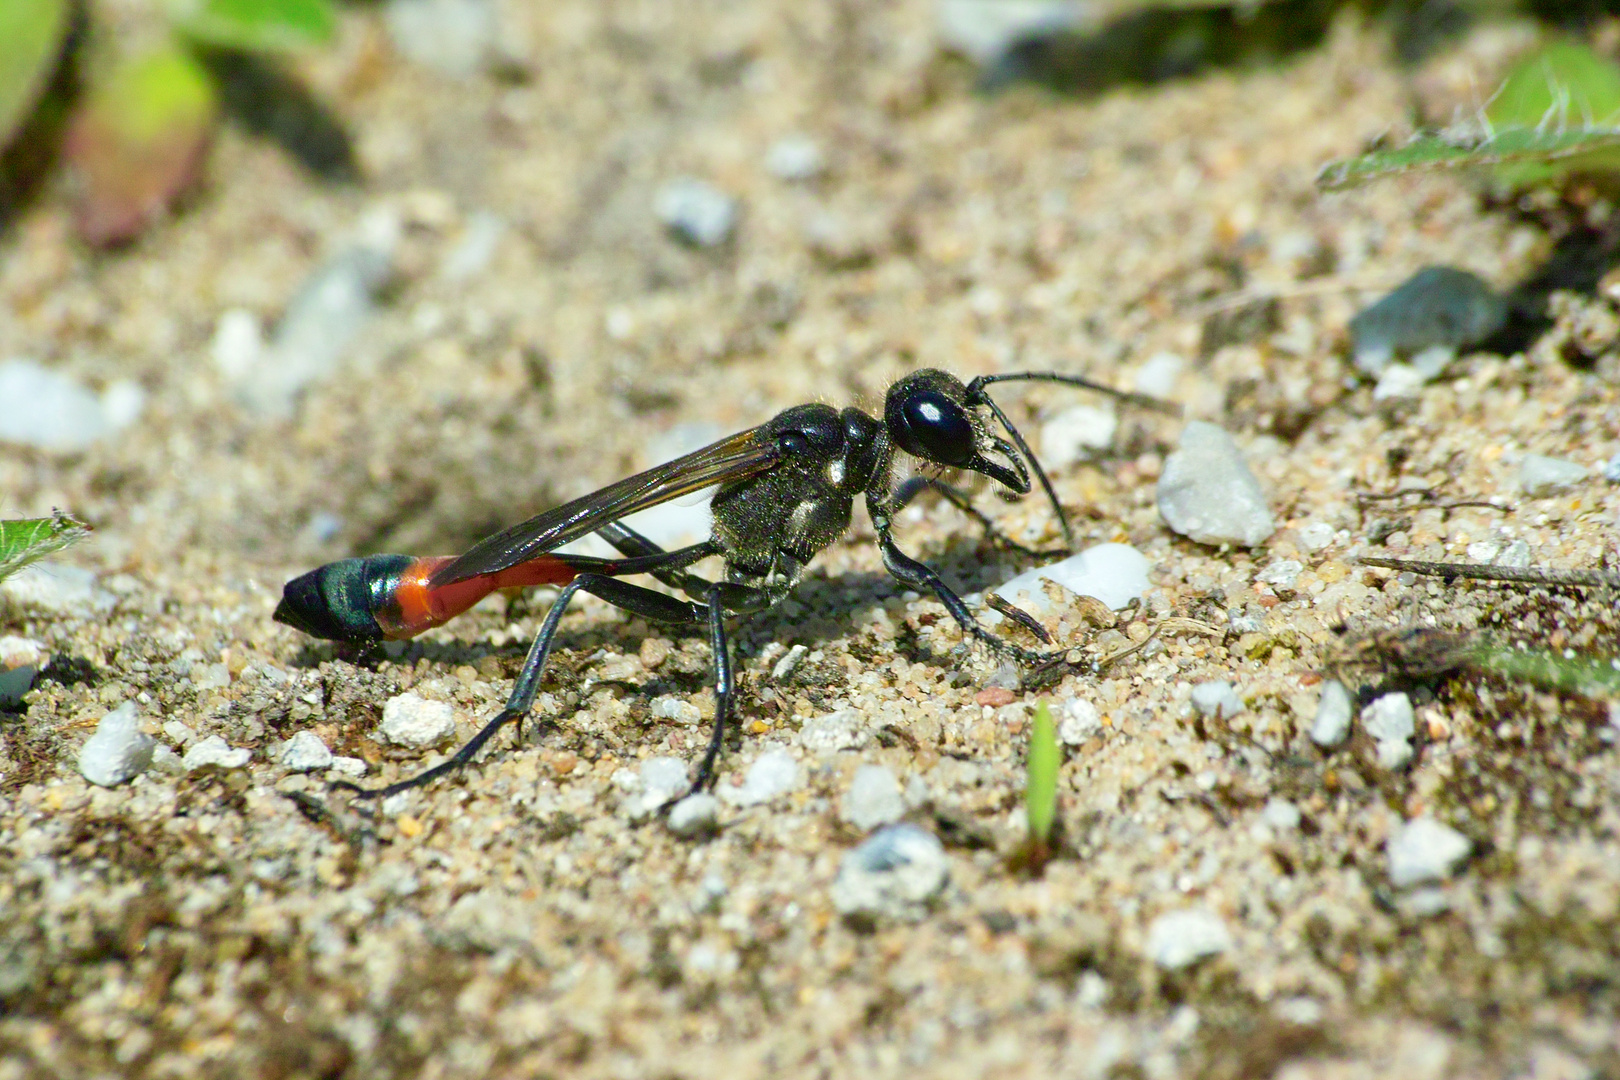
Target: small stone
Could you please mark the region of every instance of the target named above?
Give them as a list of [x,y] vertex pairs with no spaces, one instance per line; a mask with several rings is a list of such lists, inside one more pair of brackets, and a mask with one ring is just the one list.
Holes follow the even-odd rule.
[[1518,483],[1521,490],[1532,497],[1543,497],[1552,495],[1585,479],[1588,475],[1588,470],[1578,463],[1537,454],[1526,454],[1521,464]]
[[455,735],[454,709],[449,703],[427,700],[414,693],[405,693],[389,699],[384,705],[382,721],[378,729],[379,736],[386,741],[401,746],[420,749],[438,745]]
[[1304,568],[1300,561],[1291,559],[1278,559],[1270,563],[1257,577],[1257,581],[1285,588],[1291,588]]
[[1041,581],[1052,581],[1076,595],[1094,597],[1116,611],[1144,595],[1149,586],[1150,563],[1144,555],[1127,544],[1109,543],[1094,546],[1064,560],[1025,572],[998,586],[994,592],[1015,605],[1037,614],[1049,614],[1053,606]]
[[1017,665],[1010,662],[999,664],[986,681],[986,688],[998,688],[1013,692],[1017,692],[1022,689],[1022,677]]
[[863,747],[869,741],[870,735],[861,713],[847,709],[805,719],[799,731],[798,740],[801,746],[813,753],[822,754]]
[[1322,550],[1335,542],[1338,533],[1331,524],[1321,521],[1308,523],[1296,531],[1296,543],[1305,552],[1314,552]]
[[943,891],[949,877],[949,861],[942,844],[933,834],[911,823],[884,826],[843,857],[831,894],[834,906],[843,916],[870,920],[883,919],[914,920],[925,916],[929,902]]
[[222,736],[214,735],[200,740],[188,748],[182,758],[183,765],[189,772],[207,766],[216,766],[224,768],[240,768],[245,766],[251,758],[251,750],[244,748],[231,748]]
[[1426,381],[1418,370],[1406,363],[1392,362],[1383,367],[1373,391],[1373,400],[1378,401],[1416,397]]
[[1398,356],[1413,356],[1436,345],[1460,351],[1485,341],[1505,323],[1508,305],[1484,281],[1467,271],[1437,265],[1419,271],[1392,292],[1355,316],[1349,324],[1356,365],[1375,378]]
[[813,139],[802,135],[791,135],[779,139],[769,147],[765,160],[765,167],[770,174],[783,181],[798,182],[814,179],[824,171],[825,163],[820,147]]
[[332,752],[321,739],[311,731],[301,731],[294,734],[283,747],[280,757],[283,767],[293,772],[301,772],[325,770],[331,767],[333,760]]
[[1517,539],[1510,542],[1501,552],[1498,556],[1496,565],[1522,569],[1531,566],[1531,551],[1528,543],[1522,539]]
[[1608,460],[1603,467],[1602,474],[1606,480],[1611,482],[1620,483],[1620,452],[1618,452]]
[[1312,741],[1324,748],[1333,748],[1342,744],[1348,736],[1352,718],[1352,699],[1347,689],[1338,681],[1330,680],[1324,683],[1310,733]]
[[125,702],[105,715],[98,724],[96,731],[84,744],[78,756],[78,770],[87,781],[99,786],[112,787],[128,782],[145,770],[152,763],[156,740],[140,731],[140,717],[133,702]]
[[40,671],[47,667],[52,657],[40,643],[29,638],[13,635],[0,636],[0,707],[11,708],[20,704],[22,698],[31,688]]
[[428,937],[434,944],[451,951],[465,954],[478,953],[490,954],[508,950],[532,954],[532,907],[523,901],[493,888],[467,893],[459,897],[440,918],[429,924]]
[[774,665],[771,672],[771,681],[780,682],[788,678],[797,668],[807,653],[807,647],[801,644],[794,644]]
[[697,706],[684,698],[674,695],[659,695],[650,703],[649,712],[653,718],[672,722],[686,726],[697,726],[701,721],[701,713]]
[[1057,729],[1059,740],[1066,745],[1080,745],[1097,734],[1102,726],[1099,710],[1092,702],[1081,698],[1072,698],[1064,703]]
[[194,730],[182,722],[176,719],[166,720],[162,725],[161,729],[165,737],[175,744],[182,747],[189,746],[197,740],[197,736]]
[[240,308],[233,308],[222,313],[217,321],[211,345],[211,355],[216,368],[227,381],[235,382],[247,376],[258,363],[265,347],[261,320],[254,312]]
[[1274,533],[1276,526],[1259,483],[1230,435],[1217,425],[1195,420],[1186,425],[1177,450],[1167,457],[1157,488],[1158,507],[1165,522],[1173,531],[1204,544],[1231,544],[1246,547],[1256,546]]
[[1472,843],[1467,837],[1433,818],[1424,816],[1406,823],[1389,838],[1386,846],[1391,884],[1398,888],[1445,880],[1472,851]]
[[497,39],[498,25],[494,4],[489,0],[389,0],[384,12],[386,25],[394,47],[413,62],[455,78],[465,78],[479,71],[491,59]]
[[1112,409],[1082,404],[1072,406],[1048,420],[1042,426],[1039,445],[1039,459],[1048,470],[1056,470],[1093,456],[1093,452],[1111,448],[1119,421]]
[[78,451],[133,424],[144,404],[144,394],[138,385],[125,379],[114,383],[98,395],[70,376],[27,359],[11,359],[0,363],[0,440],[58,453]]
[[891,770],[881,765],[868,764],[858,768],[841,804],[840,811],[842,819],[864,832],[897,821],[904,815],[906,808],[898,782]]
[[445,256],[439,267],[439,276],[447,282],[461,282],[475,277],[487,268],[495,255],[506,226],[503,217],[490,211],[481,210],[472,214],[467,221],[461,237]]
[[375,301],[392,276],[394,253],[402,227],[398,217],[388,212],[376,212],[362,221],[359,240],[311,273],[288,304],[270,343],[254,366],[235,383],[235,395],[244,408],[263,418],[288,416],[298,393],[311,383],[331,376],[341,365],[374,311]]
[[1210,681],[1195,685],[1191,692],[1190,701],[1194,710],[1204,717],[1230,718],[1242,712],[1246,707],[1242,699],[1237,696],[1231,684],[1223,681]]
[[1362,710],[1360,718],[1363,728],[1377,742],[1410,740],[1416,732],[1414,712],[1410,699],[1405,693],[1396,692],[1380,696]]
[[362,777],[366,774],[368,767],[365,761],[358,757],[334,755],[331,760],[329,768],[330,772],[352,779]]
[[737,205],[733,198],[706,182],[693,178],[681,178],[665,184],[656,194],[654,209],[660,221],[678,238],[697,247],[710,248],[723,244],[731,238],[736,225]]
[[1192,908],[1165,913],[1154,920],[1148,930],[1146,951],[1150,959],[1167,970],[1180,970],[1207,958],[1229,951],[1233,944],[1230,933],[1221,917],[1206,909]]
[[1134,386],[1136,392],[1166,400],[1173,394],[1177,380],[1187,363],[1181,356],[1168,352],[1158,352],[1149,357],[1135,375]]
[[1018,699],[1014,692],[1003,687],[990,686],[980,691],[974,696],[975,703],[983,707],[998,708],[1011,704]]
[[1410,742],[1404,739],[1378,740],[1375,749],[1375,757],[1380,768],[1393,772],[1404,768],[1413,758],[1414,750]]
[[1302,819],[1302,815],[1297,805],[1285,799],[1274,797],[1269,799],[1261,811],[1261,821],[1278,832],[1288,832],[1298,827]]
[[713,795],[706,792],[699,792],[682,799],[671,808],[667,820],[667,826],[674,835],[691,838],[713,833],[718,827],[719,800]]
[[720,799],[739,807],[745,807],[766,803],[799,786],[802,778],[797,761],[788,750],[778,747],[764,751],[750,766],[740,786],[722,788],[719,793]]

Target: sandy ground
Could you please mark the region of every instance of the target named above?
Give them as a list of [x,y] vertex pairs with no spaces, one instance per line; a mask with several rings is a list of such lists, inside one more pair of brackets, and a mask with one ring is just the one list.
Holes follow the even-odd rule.
[[[977,97],[967,67],[938,58],[927,4],[507,4],[504,38],[528,75],[447,80],[394,57],[374,9],[350,9],[338,44],[302,72],[353,131],[364,183],[322,187],[273,146],[227,129],[187,210],[120,255],[95,258],[74,245],[60,202],[48,196],[0,240],[0,355],[35,357],[94,385],[138,379],[148,404],[132,429],[79,455],[0,448],[0,487],[8,514],[72,508],[99,531],[60,562],[94,572],[92,592],[52,607],[10,599],[0,631],[41,640],[58,658],[20,712],[0,717],[0,1076],[998,1076],[1388,1078],[1620,1075],[1620,759],[1607,705],[1472,675],[1416,685],[1417,757],[1385,770],[1364,738],[1326,754],[1307,739],[1323,678],[1354,639],[1400,627],[1493,628],[1562,647],[1615,651],[1613,597],[1414,580],[1355,566],[1357,553],[1462,559],[1470,545],[1525,540],[1536,564],[1596,567],[1612,546],[1620,492],[1597,475],[1550,498],[1516,492],[1517,461],[1531,450],[1596,465],[1620,449],[1615,384],[1550,354],[1474,355],[1409,401],[1377,404],[1346,358],[1345,323],[1359,306],[1422,265],[1451,262],[1504,287],[1532,272],[1556,238],[1454,178],[1406,178],[1344,195],[1320,196],[1314,172],[1407,116],[1409,86],[1379,33],[1342,21],[1324,46],[1281,67],[1067,100],[1027,91]],[[359,551],[454,552],[485,532],[640,468],[679,424],[738,430],[802,400],[873,404],[901,372],[932,365],[962,374],[1055,367],[1121,383],[1163,351],[1186,360],[1174,397],[1237,435],[1283,526],[1262,550],[1212,550],[1173,535],[1157,516],[1153,486],[1178,424],[1125,413],[1114,452],[1054,475],[1084,542],[1132,542],[1154,562],[1147,602],[1102,629],[1071,608],[1050,626],[1086,660],[1113,653],[1171,618],[1212,626],[993,707],[980,699],[999,662],[886,578],[865,522],[821,557],[795,601],[737,630],[744,730],[725,756],[723,788],[774,747],[798,757],[801,786],[761,807],[723,807],[718,836],[689,841],[634,815],[626,778],[651,756],[697,757],[705,731],[651,714],[663,694],[710,709],[706,646],[586,601],[568,616],[539,712],[555,724],[375,816],[277,760],[281,742],[306,729],[392,780],[427,760],[374,740],[383,702],[405,691],[452,704],[462,738],[499,707],[545,599],[489,604],[400,650],[358,661],[269,620],[284,579]],[[210,354],[220,313],[241,307],[272,323],[303,281],[379,210],[403,222],[397,279],[339,376],[310,388],[290,419],[260,419],[238,406]],[[887,765],[913,799],[909,818],[946,839],[951,881],[920,921],[851,925],[830,900],[841,857],[862,838],[838,810],[859,765]],[[1023,831],[1021,762],[1036,699],[1094,704],[1102,723],[1065,753],[1059,801],[1067,852],[1034,877],[1006,864]],[[107,709],[131,700],[174,751],[211,734],[253,752],[245,769],[153,770],[122,788],[92,788],[74,768],[78,749]],[[904,542],[969,592],[1023,569],[948,505],[907,516]],[[651,213],[655,188],[676,175],[701,176],[742,200],[737,241],[717,252],[674,244]],[[1390,885],[1385,840],[1416,815],[1436,816],[1472,841],[1473,857],[1417,900]],[[1231,933],[1228,951],[1175,972],[1149,958],[1153,920],[1188,907],[1213,913]],[[1212,352],[1199,348],[1211,303],[1242,290],[1294,290],[1274,321]],[[762,167],[768,146],[799,132],[825,149],[825,177],[787,184]],[[1354,495],[1405,483],[1512,508],[1362,508]],[[484,211],[505,222],[491,260],[460,281],[438,269]],[[842,708],[861,714],[856,746],[819,754],[800,745],[802,723]],[[980,499],[1010,535],[1056,538],[1049,507]],[[1247,707],[1223,722],[1193,716],[1191,687],[1229,680]],[[1031,428],[1078,399],[1045,389],[1007,397]],[[1380,686],[1391,662],[1365,650],[1344,676],[1355,688]],[[1305,564],[1289,589],[1256,578],[1287,557]],[[770,672],[791,644],[809,652],[782,680]],[[1294,827],[1263,808],[1282,798],[1300,811]],[[1318,522],[1334,534],[1323,549],[1299,540]]]

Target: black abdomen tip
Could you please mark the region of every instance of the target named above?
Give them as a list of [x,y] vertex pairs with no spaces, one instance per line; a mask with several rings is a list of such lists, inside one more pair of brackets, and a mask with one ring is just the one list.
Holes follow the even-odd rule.
[[379,578],[397,576],[401,558],[409,564],[410,558],[399,556],[373,556],[340,560],[320,567],[285,583],[283,597],[273,615],[275,620],[308,634],[324,639],[348,642],[374,642],[383,636],[373,612]]

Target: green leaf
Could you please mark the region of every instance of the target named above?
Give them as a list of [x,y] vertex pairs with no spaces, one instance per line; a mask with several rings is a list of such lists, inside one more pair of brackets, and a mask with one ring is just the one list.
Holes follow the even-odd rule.
[[4,147],[27,116],[56,62],[67,23],[67,0],[0,0],[0,147]]
[[1528,682],[1541,688],[1601,697],[1620,694],[1620,657],[1608,658],[1579,655],[1567,656],[1563,652],[1544,649],[1520,649],[1508,646],[1490,646],[1480,650],[1476,659],[1479,666],[1513,679]]
[[1050,839],[1056,818],[1057,786],[1061,758],[1054,724],[1048,705],[1043,701],[1036,705],[1030,737],[1027,764],[1026,809],[1030,840],[1043,848]]
[[1486,120],[1495,131],[1513,128],[1552,130],[1573,130],[1613,127],[1620,118],[1620,69],[1582,44],[1554,43],[1532,54],[1516,66],[1485,109]]
[[0,581],[30,564],[80,541],[92,531],[90,526],[58,510],[50,518],[0,520]]
[[[1318,186],[1329,190],[1350,187],[1370,180],[1417,171],[1435,171],[1489,167],[1543,170],[1546,175],[1620,168],[1620,128],[1573,131],[1539,131],[1517,128],[1476,139],[1431,135],[1421,136],[1397,149],[1377,151],[1329,164],[1318,176]],[[1528,182],[1514,178],[1509,182]]]
[[336,17],[329,0],[170,0],[172,16],[177,29],[192,39],[213,46],[259,52],[295,50],[321,44],[329,40],[335,32]]
[[194,177],[216,119],[217,101],[210,75],[190,53],[172,45],[127,58],[94,84],[70,124],[65,149],[77,179],[77,222],[81,236],[94,245],[114,244],[131,239],[164,210]]

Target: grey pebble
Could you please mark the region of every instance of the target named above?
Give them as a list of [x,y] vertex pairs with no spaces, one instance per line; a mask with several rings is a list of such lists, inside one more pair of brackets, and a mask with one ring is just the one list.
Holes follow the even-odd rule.
[[863,832],[898,821],[905,813],[906,807],[898,781],[891,770],[882,765],[866,764],[858,768],[840,805],[840,817]]
[[719,800],[713,795],[706,792],[699,792],[682,799],[671,808],[667,820],[667,828],[677,836],[694,837],[713,833],[718,827]]
[[1419,817],[1404,824],[1389,838],[1386,847],[1391,882],[1398,888],[1443,880],[1451,876],[1457,865],[1469,855],[1472,849],[1471,841],[1464,835],[1431,817]]
[[13,707],[21,703],[22,698],[31,688],[40,671],[47,667],[51,658],[49,652],[38,642],[26,637],[9,635],[0,637],[0,706]]
[[1521,490],[1532,497],[1542,497],[1552,495],[1585,479],[1588,475],[1588,469],[1578,463],[1529,452],[1521,462],[1518,483]]
[[321,771],[331,767],[333,755],[321,738],[310,731],[301,731],[294,734],[283,747],[280,756],[281,764],[291,772]]
[[1311,730],[1312,741],[1325,749],[1340,746],[1348,736],[1352,718],[1352,701],[1348,690],[1338,681],[1330,680],[1324,683]]
[[831,894],[834,906],[844,916],[871,919],[917,920],[926,913],[928,903],[943,890],[949,878],[949,861],[941,842],[931,832],[909,823],[884,826],[843,857]]
[[1243,711],[1245,706],[1241,698],[1237,696],[1231,684],[1223,681],[1208,681],[1194,686],[1191,692],[1190,702],[1195,711],[1205,717],[1232,717]]
[[1437,266],[1420,270],[1392,292],[1356,315],[1349,324],[1357,367],[1376,378],[1398,356],[1410,357],[1432,347],[1443,346],[1460,351],[1483,341],[1499,330],[1507,318],[1507,305],[1488,284],[1472,273],[1451,267]]
[[1416,731],[1413,707],[1407,693],[1395,692],[1380,696],[1363,709],[1360,716],[1362,726],[1374,740],[1379,742],[1411,739]]
[[704,181],[693,178],[680,178],[664,184],[655,195],[654,208],[659,220],[678,238],[697,247],[710,248],[718,246],[729,240],[735,228],[737,216],[737,203],[732,197]]
[[1201,543],[1251,547],[1265,541],[1277,528],[1261,487],[1229,433],[1215,424],[1195,420],[1186,425],[1177,450],[1168,455],[1157,488],[1158,509],[1170,529]]
[[1602,474],[1607,481],[1620,483],[1620,452],[1618,452],[1608,460],[1603,467]]
[[438,745],[455,734],[454,710],[448,703],[427,700],[414,693],[404,693],[391,698],[384,704],[382,720],[378,732],[385,741],[401,746],[420,749]]
[[803,723],[798,733],[798,741],[806,750],[820,754],[860,748],[869,741],[870,735],[862,715],[855,710],[845,709],[808,718]]
[[96,731],[80,750],[77,763],[80,774],[88,781],[99,786],[110,787],[125,783],[135,778],[151,764],[156,743],[155,739],[140,731],[140,717],[133,702],[125,702],[106,714],[98,724]]
[[1231,949],[1233,942],[1227,926],[1218,915],[1204,908],[1190,908],[1166,913],[1156,918],[1148,928],[1146,951],[1149,958],[1166,970],[1179,970]]
[[246,765],[251,758],[251,750],[244,748],[231,748],[222,736],[214,735],[199,740],[187,749],[181,760],[187,772],[208,766],[218,766],[224,768],[240,768]]

